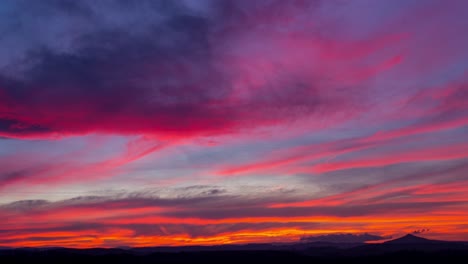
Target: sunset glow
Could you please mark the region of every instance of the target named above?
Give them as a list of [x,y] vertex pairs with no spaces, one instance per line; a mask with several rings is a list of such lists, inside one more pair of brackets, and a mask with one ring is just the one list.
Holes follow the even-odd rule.
[[211,245],[237,243],[294,242],[305,236],[333,234],[372,234],[386,239],[414,232],[431,239],[468,241],[468,48],[468,1],[459,0],[344,1],[218,0],[132,1],[27,1],[5,0],[0,2],[0,246],[13,247],[57,246],[82,248],[101,247],[185,245]]

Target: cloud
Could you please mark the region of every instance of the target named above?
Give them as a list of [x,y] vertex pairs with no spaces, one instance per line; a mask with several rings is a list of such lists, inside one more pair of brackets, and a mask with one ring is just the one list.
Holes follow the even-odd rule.
[[[202,7],[210,12],[200,12],[178,2],[143,2],[137,5],[106,1],[105,7],[88,2],[77,4],[60,4],[55,1],[48,1],[30,15],[47,16],[46,20],[55,19],[65,28],[48,27],[47,23],[34,25],[25,18],[11,15],[3,18],[25,24],[26,29],[39,31],[36,42],[24,48],[22,63],[11,58],[7,61],[14,70],[0,72],[0,133],[2,137],[25,138],[45,138],[93,133],[128,134],[149,134],[168,137],[185,137],[193,135],[217,135],[281,123],[325,113],[329,119],[345,110],[348,114],[365,103],[361,97],[365,89],[328,81],[335,74],[330,70],[324,78],[317,68],[321,58],[315,53],[327,52],[331,55],[346,56],[346,50],[369,48],[369,52],[361,51],[361,58],[379,50],[373,40],[367,48],[358,43],[350,43],[338,50],[329,51],[323,41],[308,35],[305,28],[292,39],[289,33],[276,30],[273,26],[266,29],[261,25],[267,22],[280,27],[285,23],[280,17],[292,18],[304,9],[317,8],[311,3],[299,8],[291,4],[274,1],[263,10],[234,0]],[[298,45],[306,49],[304,55],[297,54],[289,47]],[[264,43],[265,49],[259,50],[251,43]],[[278,17],[269,17],[269,10],[278,10]],[[251,31],[242,30],[244,25],[252,25]],[[12,33],[6,39],[22,38]],[[12,15],[21,3],[13,4]],[[296,20],[291,27],[303,25]],[[62,41],[65,48],[53,43]],[[86,21],[94,21],[92,28]],[[338,58],[335,63],[345,63]]]
[[416,234],[418,234],[425,233],[430,231],[430,229],[426,228],[424,228],[422,229],[415,230],[411,233]]
[[449,145],[436,147],[432,146],[428,148],[412,150],[399,151],[395,153],[391,153],[384,155],[371,157],[367,157],[359,159],[359,157],[355,158],[355,160],[339,161],[333,161],[318,165],[313,168],[313,171],[322,173],[337,170],[341,170],[366,167],[380,167],[394,164],[410,162],[433,161],[441,160],[462,159],[467,158],[467,154],[463,151],[468,146],[460,144]]
[[178,144],[178,141],[174,140],[169,143],[142,136],[128,140],[122,150],[109,153],[105,156],[99,157],[99,160],[85,161],[86,156],[97,151],[100,147],[92,144],[78,150],[70,151],[63,155],[50,155],[46,152],[42,153],[14,153],[9,155],[5,155],[0,162],[0,189],[13,184],[39,185],[44,183],[53,184],[63,184],[108,178],[117,174],[117,169],[147,156],[153,153]]
[[4,205],[0,206],[1,209],[4,209],[18,211],[28,211],[40,208],[45,206],[49,204],[49,201],[45,200],[20,200]]
[[[105,196],[81,196],[60,201],[32,200],[18,201],[0,206],[0,215],[4,220],[0,226],[0,245],[29,246],[70,244],[76,246],[88,245],[102,246],[107,237],[124,245],[136,246],[153,245],[156,240],[158,245],[203,244],[215,244],[224,241],[243,243],[268,240],[275,241],[296,240],[303,236],[302,241],[323,241],[357,243],[388,238],[368,234],[330,235],[316,236],[325,232],[359,232],[359,230],[371,230],[377,226],[388,234],[397,228],[405,229],[409,223],[425,221],[430,228],[437,228],[441,222],[437,219],[426,219],[419,217],[430,210],[450,215],[456,207],[465,207],[467,202],[411,202],[349,205],[331,206],[311,206],[303,208],[268,208],[269,204],[290,199],[271,191],[268,195],[250,196],[237,196],[207,193],[202,190],[210,190],[210,186],[192,186],[191,190],[197,190],[192,196],[180,197],[158,197],[157,192],[127,193]],[[443,221],[452,221],[455,228],[466,220],[463,215],[458,214]],[[402,222],[395,223],[393,218],[388,217],[389,212],[399,215]]]
[[0,6],[0,143],[0,229],[2,245],[27,246],[59,245],[66,246],[138,246],[295,241],[303,237],[350,233],[349,239],[365,239],[361,232],[375,232],[384,236],[418,229],[421,223],[435,235],[448,234],[461,240],[467,237],[466,197],[468,100],[466,70],[468,35],[461,33],[468,27],[464,1],[421,3],[371,1],[367,3],[352,1],[210,1],[91,1],[46,0],[38,2],[4,0]]
[[303,237],[302,236],[301,241],[308,242],[322,242],[343,243],[364,243],[364,242],[380,240],[386,239],[390,239],[392,237],[387,237],[365,233],[363,234],[332,234],[313,236],[309,236]]
[[[162,219],[202,219],[221,220],[227,218],[301,217],[316,216],[351,217],[370,215],[379,215],[384,214],[390,210],[403,213],[411,211],[413,213],[423,212],[429,208],[448,208],[465,205],[468,201],[460,200],[436,201],[438,200],[419,201],[414,197],[408,200],[394,201],[390,200],[372,203],[359,203],[359,199],[349,201],[343,200],[340,205],[321,203],[319,198],[316,205],[310,204],[302,206],[279,207],[270,205],[288,201],[291,197],[277,197],[277,193],[271,192],[256,196],[248,195],[240,196],[227,193],[221,194],[210,192],[203,192],[190,196],[160,197],[155,193],[134,193],[120,194],[113,196],[80,196],[70,199],[52,202],[44,200],[32,200],[18,201],[0,206],[1,212],[10,215],[22,214],[30,216],[34,215],[36,220],[42,219],[46,220],[59,219],[63,221],[69,220],[76,221],[77,217],[85,219],[90,219],[104,217],[112,215],[114,211],[119,215],[125,212],[127,216],[136,215],[158,216]],[[377,198],[382,193],[377,193]]]

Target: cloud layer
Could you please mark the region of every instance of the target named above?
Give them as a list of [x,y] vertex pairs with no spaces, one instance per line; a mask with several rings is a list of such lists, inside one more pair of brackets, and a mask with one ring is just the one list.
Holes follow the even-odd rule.
[[[22,8],[22,3],[9,3],[16,6],[7,11],[7,19],[13,20],[5,38],[12,41],[27,41],[18,36],[22,31],[44,30],[54,18],[64,24],[63,28],[50,28],[50,36],[37,36],[37,43],[23,48],[22,54],[4,61],[6,71],[0,76],[1,100],[0,132],[6,137],[44,137],[93,133],[154,134],[161,136],[180,136],[221,134],[294,120],[318,112],[329,115],[357,106],[353,99],[358,100],[365,87],[344,87],[328,79],[333,71],[324,76],[315,68],[328,56],[342,65],[342,58],[358,49],[359,42],[347,44],[342,51],[328,50],[323,39],[307,32],[314,27],[301,29],[296,33],[280,30],[284,26],[296,28],[301,21],[287,22],[268,17],[272,11],[278,11],[286,18],[294,17],[303,8],[313,11],[313,3],[304,3],[304,7],[291,4],[282,12],[283,4],[274,1],[261,8],[245,2],[227,1],[199,7],[210,11],[201,13],[179,2],[145,1],[137,5],[118,2],[103,6],[87,2],[76,4],[59,4],[54,1],[47,1],[36,8],[32,8],[27,16],[13,17],[17,8]],[[50,13],[54,16],[31,26],[30,18],[43,17]],[[364,50],[348,59],[355,60],[366,58],[371,51]],[[296,54],[292,46],[311,46],[304,54]],[[57,34],[62,37],[66,47],[56,48]],[[91,28],[86,21],[96,21],[96,26]],[[370,43],[368,49],[378,49],[377,44]],[[14,34],[16,24],[24,25]],[[140,13],[148,16],[148,20],[141,20]],[[128,7],[133,12],[123,13]],[[242,31],[246,27],[251,27],[249,31]]]
[[314,236],[306,237],[302,237],[301,239],[302,241],[311,242],[320,242],[343,243],[365,243],[363,242],[382,240],[392,238],[390,237],[385,237],[364,233],[366,234],[333,234]]
[[0,168],[0,246],[140,246],[297,241],[304,239],[363,241],[415,232],[437,239],[467,240],[468,140],[468,68],[467,3],[463,1],[282,1],[276,0],[254,1],[113,1],[6,1],[0,3]]

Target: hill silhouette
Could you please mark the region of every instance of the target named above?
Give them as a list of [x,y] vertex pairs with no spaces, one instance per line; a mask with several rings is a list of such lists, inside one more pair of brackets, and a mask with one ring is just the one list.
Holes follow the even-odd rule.
[[452,242],[427,239],[410,234],[402,237],[379,244],[329,243],[318,242],[306,243],[276,244],[256,244],[205,246],[169,247],[125,248],[97,248],[83,249],[61,248],[0,248],[0,263],[84,263],[88,264],[99,263],[110,263],[114,264],[123,263],[226,263],[252,262],[296,263],[409,263],[429,262],[460,263],[458,259],[468,259],[468,242]]
[[404,236],[396,239],[384,242],[384,244],[428,244],[443,243],[447,243],[446,241],[432,240],[424,238],[410,234],[408,234]]

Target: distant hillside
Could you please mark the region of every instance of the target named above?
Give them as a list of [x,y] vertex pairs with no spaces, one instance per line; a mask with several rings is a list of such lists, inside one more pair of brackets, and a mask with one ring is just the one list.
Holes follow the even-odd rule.
[[327,243],[323,242],[286,244],[257,244],[206,246],[167,247],[127,248],[113,248],[109,249],[101,248],[82,249],[60,248],[34,248],[0,249],[0,263],[78,263],[82,264],[105,263],[117,264],[122,263],[246,263],[262,263],[266,262],[283,263],[368,263],[418,263],[422,262],[460,263],[458,259],[468,259],[468,242],[452,242],[431,240],[411,235],[407,235],[396,239],[379,244]]
[[436,240],[432,240],[416,236],[411,234],[408,234],[404,236],[396,239],[385,242],[383,243],[386,244],[429,244],[444,243],[448,243],[450,242]]

